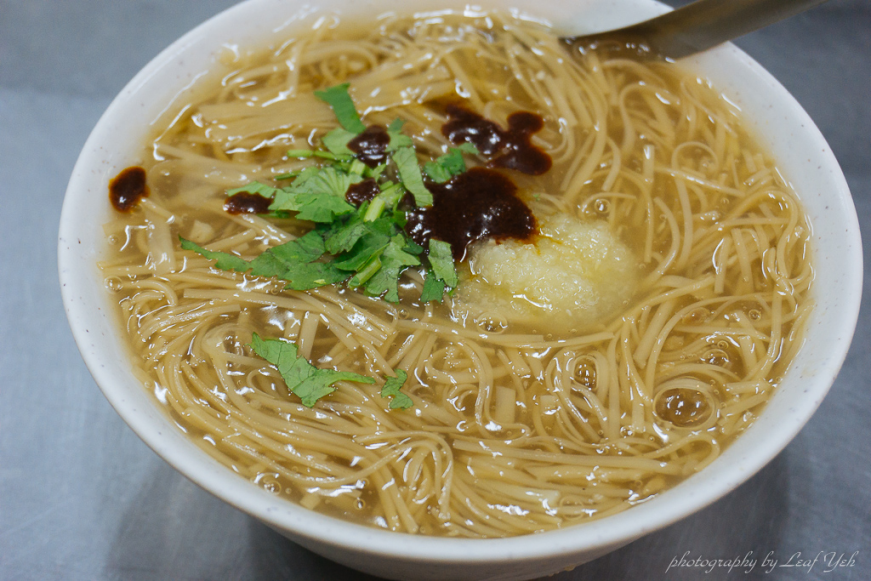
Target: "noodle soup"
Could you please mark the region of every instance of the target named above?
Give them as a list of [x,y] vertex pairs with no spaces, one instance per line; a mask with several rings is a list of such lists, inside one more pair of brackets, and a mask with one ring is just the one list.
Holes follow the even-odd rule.
[[[495,13],[482,17],[383,18],[370,33],[322,25],[263,54],[227,57],[222,79],[204,83],[196,99],[173,111],[142,153],[150,195],[106,227],[111,256],[100,264],[108,287],[117,295],[137,374],[176,422],[202,449],[243,477],[314,510],[395,531],[462,537],[500,537],[554,529],[623,511],[704,468],[758,415],[800,344],[802,324],[810,312],[809,226],[797,200],[767,155],[756,146],[730,105],[705,83],[666,63],[643,63],[619,53],[590,51],[571,56],[547,28]],[[311,147],[337,124],[334,115],[312,93],[345,81],[365,123],[387,125],[399,117],[422,158],[436,158],[452,144],[440,129],[449,121],[448,106],[458,103],[505,128],[518,110],[539,114],[545,123],[531,141],[552,157],[552,169],[536,177],[504,169],[539,224],[535,240],[485,240],[474,243],[459,268],[457,291],[440,302],[420,302],[424,274],[413,268],[404,271],[396,304],[342,286],[290,292],[274,279],[217,270],[212,260],[180,248],[177,235],[215,251],[234,252],[245,259],[307,233],[312,225],[298,219],[226,212],[226,190],[298,171],[314,162],[289,158],[286,150]],[[278,370],[250,350],[254,334],[293,341],[302,356],[319,367],[379,378],[401,369],[409,374],[403,390],[414,403],[408,410],[389,409],[379,384],[344,382],[310,409],[291,393]]]

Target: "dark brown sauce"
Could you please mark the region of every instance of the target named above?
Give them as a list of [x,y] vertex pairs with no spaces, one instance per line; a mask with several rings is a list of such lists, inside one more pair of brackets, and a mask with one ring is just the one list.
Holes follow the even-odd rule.
[[112,204],[115,209],[120,212],[130,212],[139,202],[144,197],[149,196],[149,190],[146,181],[146,173],[144,169],[140,167],[134,166],[123,170],[114,178],[109,183],[109,197]]
[[350,203],[359,206],[366,201],[370,201],[381,191],[375,179],[371,178],[367,178],[361,182],[351,185],[348,189],[345,195],[346,200]]
[[499,152],[503,147],[503,131],[496,123],[462,107],[453,104],[447,106],[446,110],[448,115],[449,121],[442,126],[441,133],[453,143],[458,144],[465,142],[470,142],[484,155],[492,155]]
[[256,214],[263,214],[269,212],[269,207],[273,200],[259,195],[246,192],[241,192],[227,198],[224,205],[225,211],[234,215],[251,213]]
[[552,161],[550,156],[531,142],[531,136],[542,129],[544,125],[542,117],[533,113],[525,112],[515,112],[508,117],[509,130],[504,141],[505,153],[492,161],[492,165],[518,171],[530,175],[541,175],[549,171],[552,165]]
[[356,154],[357,158],[368,166],[373,168],[385,162],[387,158],[387,149],[390,139],[386,129],[378,125],[372,125],[348,143],[348,147]]
[[544,122],[542,117],[534,113],[522,111],[511,114],[508,118],[509,130],[503,130],[498,124],[460,106],[452,104],[445,107],[450,120],[442,126],[442,134],[455,144],[470,142],[484,155],[502,154],[491,160],[490,166],[511,169],[530,175],[540,175],[546,173],[552,166],[550,155],[531,143],[531,136],[543,128]]
[[531,238],[537,231],[533,214],[523,201],[516,197],[517,187],[509,178],[494,170],[478,167],[461,174],[442,184],[428,184],[428,188],[433,194],[433,205],[425,208],[417,208],[410,212],[406,229],[412,240],[427,248],[429,239],[433,238],[450,243],[455,260],[462,261],[465,257],[468,246],[474,242],[488,238],[502,239],[513,238],[524,240]]

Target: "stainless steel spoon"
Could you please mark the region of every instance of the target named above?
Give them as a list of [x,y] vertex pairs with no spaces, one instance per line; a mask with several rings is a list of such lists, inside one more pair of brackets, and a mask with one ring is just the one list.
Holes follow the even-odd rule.
[[619,29],[593,34],[561,39],[574,47],[581,47],[616,42],[624,45],[629,44],[640,52],[672,59],[677,59],[700,52],[806,10],[828,0],[698,0],[687,5],[649,20]]

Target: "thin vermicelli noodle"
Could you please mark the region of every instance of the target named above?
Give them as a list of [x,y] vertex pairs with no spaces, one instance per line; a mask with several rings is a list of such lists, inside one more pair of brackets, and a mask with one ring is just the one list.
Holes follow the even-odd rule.
[[[266,53],[223,58],[223,76],[173,111],[142,156],[152,194],[133,211],[104,226],[112,251],[101,265],[108,289],[117,295],[137,374],[196,445],[243,477],[311,509],[395,531],[464,537],[498,537],[539,532],[610,515],[643,501],[709,465],[729,442],[757,417],[801,343],[801,328],[811,309],[810,226],[796,197],[769,158],[754,144],[731,105],[703,81],[668,63],[636,61],[620,51],[570,53],[546,27],[497,13],[481,16],[383,17],[370,31],[346,30],[328,18]],[[399,304],[333,286],[290,292],[281,281],[214,269],[214,262],[178,247],[179,234],[214,251],[234,252],[247,259],[309,231],[307,222],[224,212],[225,190],[299,169],[315,162],[285,157],[287,149],[309,148],[336,124],[334,114],[312,92],[345,81],[366,123],[386,125],[400,116],[421,157],[438,157],[450,143],[439,130],[446,121],[445,104],[456,102],[504,126],[515,111],[533,111],[546,121],[532,141],[551,155],[554,168],[540,177],[508,172],[544,229],[552,216],[569,216],[615,238],[633,260],[631,276],[615,283],[626,295],[615,312],[574,320],[560,328],[495,301],[476,301],[476,266],[461,266],[461,286],[441,303],[420,304],[422,274],[411,268],[402,277]],[[312,364],[381,379],[402,368],[410,376],[403,389],[415,403],[409,410],[390,410],[376,385],[339,381],[337,390],[308,409],[289,391],[277,369],[251,351],[252,334],[292,341]]]

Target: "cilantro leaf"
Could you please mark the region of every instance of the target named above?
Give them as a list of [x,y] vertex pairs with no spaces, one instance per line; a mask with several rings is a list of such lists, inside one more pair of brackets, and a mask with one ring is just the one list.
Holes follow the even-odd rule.
[[289,188],[280,188],[269,210],[287,210],[299,212],[297,219],[328,223],[334,221],[335,217],[355,212],[356,208],[345,200],[345,194],[351,185],[362,181],[362,177],[356,174],[348,174],[334,167],[307,168],[294,181]]
[[468,142],[464,142],[456,147],[464,153],[472,155],[478,155],[481,153],[476,146],[472,143]]
[[375,231],[369,230],[353,247],[351,251],[340,256],[334,264],[338,269],[350,271],[359,271],[369,262],[375,257],[379,256],[390,242],[390,237]]
[[403,184],[407,190],[411,192],[418,207],[424,207],[432,205],[433,199],[431,192],[424,186],[422,176],[418,164],[416,155],[414,150],[408,147],[402,147],[392,154],[392,159],[396,164]]
[[466,167],[461,150],[451,147],[453,148],[449,148],[449,153],[439,157],[436,161],[453,176],[453,175],[457,175],[466,171]]
[[349,275],[329,263],[315,262],[324,252],[324,243],[319,233],[313,231],[297,239],[269,249],[250,262],[232,254],[209,251],[188,240],[180,238],[183,250],[192,250],[211,260],[216,260],[215,267],[224,270],[230,270],[242,273],[250,271],[254,276],[273,277],[288,281],[286,288],[297,290],[307,290],[344,281]]
[[316,222],[328,223],[334,221],[337,216],[353,213],[356,209],[353,205],[347,202],[344,198],[331,195],[310,193],[302,193],[297,196],[295,203],[298,212],[297,218],[301,220],[308,220]]
[[[370,228],[374,231],[387,235],[388,237],[392,237],[398,233],[404,226],[404,222],[400,222],[395,215],[384,215],[371,222],[368,222]],[[405,213],[399,212],[395,214],[400,215]]]
[[325,244],[322,236],[316,231],[311,231],[302,236],[278,246],[273,247],[268,251],[286,263],[297,262],[307,263],[318,259],[325,253]]
[[463,143],[461,146],[449,148],[449,153],[425,164],[425,171],[430,178],[437,183],[443,183],[447,181],[452,177],[460,174],[466,171],[466,166],[463,156],[463,152],[477,154],[478,152],[477,148],[471,143]]
[[251,270],[251,274],[255,276],[266,277],[275,277],[279,278],[287,271],[287,263],[280,259],[272,253],[271,249],[264,252],[252,260],[249,264]]
[[289,264],[287,270],[279,278],[289,281],[285,288],[295,290],[306,290],[339,283],[348,278],[348,274],[337,269],[333,263],[313,262],[311,263],[293,263]]
[[406,191],[404,187],[400,184],[396,184],[390,181],[387,181],[380,184],[381,191],[371,202],[364,216],[364,221],[374,221],[380,217],[386,208],[394,208],[398,203]]
[[251,275],[287,279],[287,274],[292,265],[298,263],[306,264],[315,261],[323,255],[325,250],[323,238],[317,231],[311,231],[303,236],[267,250],[250,262],[252,269]]
[[353,156],[354,152],[348,148],[348,144],[357,134],[342,128],[336,128],[325,134],[321,141],[323,145],[333,154],[339,156]]
[[451,247],[449,243],[434,239],[430,239],[429,244],[429,253],[428,257],[434,273],[438,278],[446,283],[451,288],[456,287],[458,283],[458,276],[455,267]]
[[334,223],[326,234],[326,250],[332,254],[338,254],[349,251],[357,242],[369,229],[367,225],[363,222],[363,214],[367,210],[362,206],[348,221],[341,223]]
[[388,126],[387,131],[390,140],[387,147],[387,152],[392,152],[404,147],[413,147],[413,142],[411,138],[400,131],[405,123],[404,120],[397,118]]
[[299,172],[293,181],[290,186],[277,189],[273,202],[268,209],[273,211],[282,210],[293,210],[294,200],[297,194],[301,191],[305,191],[307,183],[315,178],[320,173],[320,168],[316,167],[308,167]]
[[401,369],[395,369],[396,377],[387,377],[381,391],[381,398],[391,397],[392,399],[389,405],[389,409],[407,409],[413,406],[413,400],[406,394],[399,391],[407,379],[407,372]]
[[372,296],[384,295],[384,299],[390,302],[399,302],[398,287],[398,280],[401,273],[407,266],[419,265],[420,261],[417,257],[404,251],[405,237],[402,233],[394,235],[380,256],[381,268],[366,282],[365,289],[366,293]]
[[362,133],[366,128],[362,122],[351,98],[348,92],[349,83],[345,83],[320,91],[313,92],[317,98],[331,106],[341,126],[348,131],[357,134]]
[[310,193],[325,193],[343,199],[348,189],[352,185],[362,181],[362,176],[355,174],[349,174],[332,167],[327,167],[321,169],[317,176],[307,183],[307,188]]
[[450,172],[441,165],[432,161],[427,161],[424,166],[424,171],[431,180],[437,183],[444,183],[450,180],[452,176]]
[[373,168],[366,167],[363,172],[364,177],[371,177],[377,181],[385,170],[387,165],[383,163]]
[[230,270],[242,273],[247,272],[251,267],[249,262],[236,255],[222,252],[210,251],[198,245],[191,241],[185,239],[180,236],[181,245],[182,249],[194,251],[208,259],[216,261],[215,266],[222,270]]
[[262,183],[257,181],[254,181],[238,188],[227,190],[225,195],[232,196],[242,192],[259,195],[266,198],[273,198],[279,189]]
[[445,282],[437,278],[431,269],[427,271],[420,299],[423,304],[434,300],[441,302],[446,288]]
[[374,379],[350,372],[342,372],[330,369],[320,369],[314,366],[303,357],[299,357],[297,345],[280,339],[262,339],[254,332],[252,339],[251,347],[256,354],[277,367],[289,390],[300,398],[303,405],[310,408],[321,398],[336,390],[333,384],[339,381],[351,381],[368,384],[375,383]]
[[408,238],[404,247],[403,246],[403,250],[411,254],[418,255],[422,254],[424,252],[424,248],[412,240],[413,239]]

